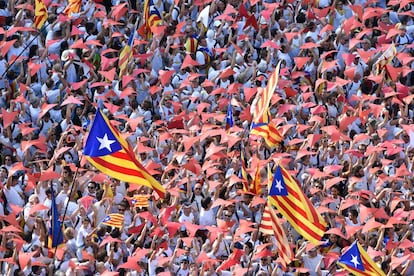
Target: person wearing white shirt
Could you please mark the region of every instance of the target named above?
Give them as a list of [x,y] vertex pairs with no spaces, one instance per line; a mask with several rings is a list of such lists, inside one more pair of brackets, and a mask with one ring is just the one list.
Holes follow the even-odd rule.
[[211,209],[211,207],[213,204],[213,202],[210,196],[209,196],[201,200],[201,202],[202,208],[200,212],[199,224],[203,226],[211,226],[216,225],[216,218],[215,213],[213,209]]
[[[309,275],[312,276],[317,276],[318,274],[317,272],[317,268],[320,264],[323,258],[323,256],[319,253],[318,248],[317,246],[309,245],[308,242],[304,242],[296,254],[296,258],[299,258],[303,263],[303,267],[308,269],[309,271]],[[323,266],[323,262],[321,265]],[[304,252],[307,251],[306,253]]]

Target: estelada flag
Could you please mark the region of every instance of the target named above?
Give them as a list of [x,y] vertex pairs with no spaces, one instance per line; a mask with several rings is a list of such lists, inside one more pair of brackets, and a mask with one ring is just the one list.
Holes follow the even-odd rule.
[[111,124],[99,108],[96,113],[95,118],[88,135],[83,152],[87,159],[92,165],[103,173],[119,180],[149,187],[156,191],[157,194],[163,199],[165,195],[165,189],[157,180],[152,177],[137,159],[132,148],[128,143]]

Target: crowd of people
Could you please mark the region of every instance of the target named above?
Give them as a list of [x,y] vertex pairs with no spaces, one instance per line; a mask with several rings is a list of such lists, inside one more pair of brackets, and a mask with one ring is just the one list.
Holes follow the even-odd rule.
[[[83,1],[79,11],[66,14],[67,1],[47,0],[48,19],[40,30],[33,28],[36,2],[0,0],[0,99],[1,113],[0,222],[1,226],[0,275],[304,275],[348,275],[335,261],[356,239],[387,275],[414,275],[412,209],[414,152],[412,47],[414,7],[410,1],[356,0],[290,1],[186,0],[164,1]],[[282,224],[295,257],[285,269],[281,264],[274,237],[260,230],[272,173],[276,164],[282,164],[292,175],[329,226],[318,246],[304,240],[287,221]],[[140,162],[167,190],[165,198],[161,198],[149,188],[135,183],[126,183],[102,174],[87,162],[82,151],[97,108],[102,110],[132,146]],[[270,103],[270,116],[284,141],[271,148],[264,138],[249,133],[257,100],[279,61],[281,67],[277,86]],[[63,244],[53,247],[49,238],[53,222],[53,201],[63,225]],[[109,214],[124,215],[121,228],[107,223]],[[119,54],[129,45],[133,54],[125,61]],[[254,181],[260,181],[261,190],[251,190]],[[246,167],[247,179],[241,172]]]

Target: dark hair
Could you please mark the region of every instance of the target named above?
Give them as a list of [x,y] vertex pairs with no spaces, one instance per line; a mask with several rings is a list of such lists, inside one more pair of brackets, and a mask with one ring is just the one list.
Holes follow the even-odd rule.
[[208,208],[208,206],[211,202],[212,201],[210,196],[208,196],[204,198],[201,200],[201,205],[204,209]]

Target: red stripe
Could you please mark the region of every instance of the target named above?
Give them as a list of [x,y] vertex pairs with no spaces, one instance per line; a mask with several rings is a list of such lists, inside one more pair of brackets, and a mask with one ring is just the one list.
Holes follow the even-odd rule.
[[[277,196],[273,196],[272,198],[276,201],[277,201],[279,205],[287,214],[290,218],[291,220],[295,221],[296,225],[301,228],[305,232],[309,235],[313,237],[314,239],[319,240],[323,237],[322,236],[315,232],[307,226],[304,222],[300,220],[290,212],[290,210],[281,202],[277,199]],[[325,230],[325,227],[322,229],[318,227],[319,229],[324,230]],[[297,211],[296,208],[295,211]]]
[[[269,212],[275,229],[275,236],[276,240],[279,244],[279,248],[281,249],[283,255],[287,257],[290,260],[293,256],[293,254],[287,240],[286,235],[284,231],[277,218],[273,212]],[[270,208],[272,207],[267,207]]]
[[361,258],[363,266],[366,272],[367,271],[374,272],[374,274],[377,270],[376,268],[372,267],[370,263],[368,262],[372,261],[373,263],[373,260],[368,260],[364,255],[360,253]]
[[[297,193],[292,186],[298,184],[295,182],[291,183],[290,179],[290,175],[283,169],[281,169],[282,173],[288,192],[289,195],[291,195],[299,201],[303,203],[303,199],[305,200],[307,209],[311,211],[312,215],[313,223],[319,228],[324,230],[325,226],[321,223],[320,222],[320,217],[316,211],[314,207],[310,202],[308,198],[302,194]],[[300,212],[303,216],[309,220],[310,219],[304,209],[299,209],[304,212]],[[290,202],[292,206],[297,204],[291,202],[289,197],[286,197]],[[299,208],[302,206],[296,206]]]
[[110,163],[106,161],[101,158],[97,157],[92,157],[93,160],[100,165],[113,171],[124,174],[135,176],[145,179],[141,172],[136,169],[132,169],[127,167],[123,167],[115,164],[114,163]]

